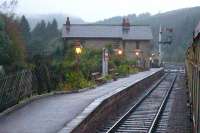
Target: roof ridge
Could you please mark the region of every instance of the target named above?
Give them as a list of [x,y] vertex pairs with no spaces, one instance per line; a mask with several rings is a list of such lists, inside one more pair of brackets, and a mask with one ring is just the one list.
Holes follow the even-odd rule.
[[[71,24],[73,27],[73,25],[76,26],[123,26],[120,24]],[[149,25],[138,25],[130,24],[130,26],[151,26]],[[65,25],[67,24],[62,24]]]

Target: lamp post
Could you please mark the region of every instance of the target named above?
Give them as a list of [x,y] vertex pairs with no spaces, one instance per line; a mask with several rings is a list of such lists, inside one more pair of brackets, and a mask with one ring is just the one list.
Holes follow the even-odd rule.
[[80,60],[80,55],[82,52],[82,47],[79,41],[77,41],[75,45],[76,61],[77,65],[77,72],[79,72]]
[[153,58],[151,56],[149,59],[150,62],[149,63],[150,69],[152,66],[152,62]]
[[160,24],[159,35],[159,43],[158,41],[159,45],[158,43],[159,47],[159,65],[161,65],[162,61],[162,43],[161,45],[162,37],[162,28]]
[[139,66],[140,65],[139,60],[139,56],[140,54],[137,50],[135,54],[137,58],[137,66]]
[[104,77],[108,75],[108,61],[109,57],[108,50],[105,48],[103,48],[102,59],[102,74]]
[[144,57],[143,52],[141,49],[137,49],[135,52],[135,54],[137,58],[137,63],[139,67],[144,68],[145,68],[146,61]]

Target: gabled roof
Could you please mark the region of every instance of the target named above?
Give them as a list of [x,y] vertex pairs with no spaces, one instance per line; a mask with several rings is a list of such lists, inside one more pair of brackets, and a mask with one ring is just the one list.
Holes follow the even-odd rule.
[[116,38],[124,40],[151,40],[153,39],[152,32],[150,26],[140,26],[132,25],[131,24],[130,29],[127,33],[123,33],[123,29],[122,25],[108,25],[90,24],[72,24],[71,23],[70,28],[69,32],[66,28],[66,25],[63,26],[62,33],[62,37],[65,38]]

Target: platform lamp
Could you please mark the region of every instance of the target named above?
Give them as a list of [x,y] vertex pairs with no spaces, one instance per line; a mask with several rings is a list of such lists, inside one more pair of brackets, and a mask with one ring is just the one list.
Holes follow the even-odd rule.
[[153,59],[153,57],[150,57],[149,59],[149,63],[150,69],[152,67]]
[[78,56],[79,55],[82,53],[82,47],[80,46],[76,46],[75,48],[75,52]]
[[123,54],[123,50],[119,48],[118,50],[117,48],[117,54],[120,56],[124,55]]
[[80,60],[80,56],[82,52],[82,47],[80,41],[76,41],[75,44],[75,50],[76,58],[77,70],[79,73]]
[[137,61],[137,66],[139,66],[139,58],[140,54],[139,51],[136,51],[135,53]]
[[138,58],[139,56],[139,52],[137,52],[135,53]]

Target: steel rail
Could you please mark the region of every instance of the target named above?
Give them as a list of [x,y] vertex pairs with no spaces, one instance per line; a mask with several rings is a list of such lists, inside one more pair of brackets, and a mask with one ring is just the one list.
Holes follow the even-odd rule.
[[158,111],[152,123],[150,129],[149,127],[148,133],[151,133],[155,131],[156,126],[158,123],[160,117],[163,111],[168,100],[170,94],[172,90],[176,80],[177,76],[177,73],[175,77],[173,80],[172,84],[171,84],[169,89],[166,94],[163,101],[162,100],[161,106],[160,106]]
[[137,108],[146,98],[147,97],[151,94],[151,92],[155,90],[160,83],[166,78],[169,73],[166,74],[157,82],[152,86],[152,90],[151,88],[146,94],[145,92],[145,95],[138,100],[139,101],[135,103],[133,107],[130,108],[132,109],[129,109],[125,115],[124,115],[116,122],[115,123],[106,133],[114,133],[118,128],[123,121]]

